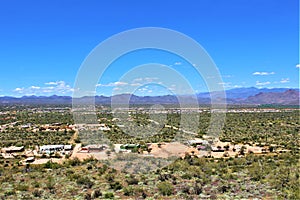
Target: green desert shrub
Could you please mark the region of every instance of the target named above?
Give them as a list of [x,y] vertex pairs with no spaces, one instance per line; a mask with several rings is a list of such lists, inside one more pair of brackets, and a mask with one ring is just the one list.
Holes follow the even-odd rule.
[[107,199],[113,199],[114,198],[114,194],[112,192],[108,192],[104,194],[104,198]]
[[23,183],[23,184],[20,183],[16,185],[15,188],[16,190],[23,191],[27,191],[29,188],[29,186]]
[[157,187],[159,191],[162,195],[168,196],[172,194],[173,192],[173,186],[170,182],[164,181],[165,182],[161,182],[157,184]]
[[42,190],[36,189],[32,192],[32,193],[34,197],[41,197],[43,192]]
[[125,196],[130,196],[134,195],[134,190],[132,186],[128,186],[128,187],[123,188],[123,192]]
[[91,193],[91,197],[94,198],[100,198],[98,197],[102,196],[102,194],[100,190],[101,189],[96,189]]
[[82,176],[84,177],[79,177],[76,181],[76,183],[80,185],[84,185],[85,187],[90,188],[94,185],[94,181],[93,183],[88,177]]
[[111,182],[110,184],[110,188],[116,191],[117,190],[123,189],[122,188],[122,187],[121,183],[117,181],[118,182]]

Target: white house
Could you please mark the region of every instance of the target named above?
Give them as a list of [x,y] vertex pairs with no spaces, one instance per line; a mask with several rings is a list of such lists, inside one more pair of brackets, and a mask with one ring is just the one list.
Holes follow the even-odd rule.
[[71,151],[72,149],[72,145],[44,145],[40,147],[39,150],[40,153],[46,153],[48,154],[60,151]]

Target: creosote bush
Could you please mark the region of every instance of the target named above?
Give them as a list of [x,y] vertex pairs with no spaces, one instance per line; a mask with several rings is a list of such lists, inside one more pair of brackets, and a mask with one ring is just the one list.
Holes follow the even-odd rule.
[[172,194],[173,192],[173,185],[169,182],[164,182],[166,181],[162,182],[161,182],[157,184],[157,187],[159,191],[162,195],[168,196]]

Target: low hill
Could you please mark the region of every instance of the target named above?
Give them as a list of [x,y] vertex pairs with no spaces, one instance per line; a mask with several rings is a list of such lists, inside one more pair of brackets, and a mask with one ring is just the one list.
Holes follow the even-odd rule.
[[290,89],[283,92],[270,92],[268,93],[264,92],[260,92],[260,93],[253,96],[248,97],[244,102],[246,103],[253,104],[269,104],[288,105],[299,105],[299,91]]

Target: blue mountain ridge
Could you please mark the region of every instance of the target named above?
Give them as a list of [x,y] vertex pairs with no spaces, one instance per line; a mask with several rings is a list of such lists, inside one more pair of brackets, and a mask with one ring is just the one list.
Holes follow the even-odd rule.
[[[225,91],[226,95],[226,102],[229,104],[271,104],[294,105],[299,105],[299,89],[279,88],[274,88],[270,89],[266,88],[260,88],[251,87],[247,88],[238,88],[232,89]],[[193,103],[197,101],[201,104],[210,104],[211,98],[217,99],[222,97],[221,92],[215,91],[210,93],[208,92],[199,93],[195,95],[184,95],[178,96],[174,95],[152,96],[139,96],[127,94],[121,94],[115,95],[111,97],[107,96],[95,96],[95,101],[96,104],[110,104],[112,100],[114,103],[118,103],[143,104],[178,104],[178,97],[182,102],[189,103]],[[49,96],[33,96],[14,97],[6,96],[0,98],[0,104],[72,104],[72,96],[59,96],[55,95]],[[84,97],[76,98],[76,101],[84,103],[87,99],[94,98],[94,97]],[[194,99],[196,95],[197,99]]]

